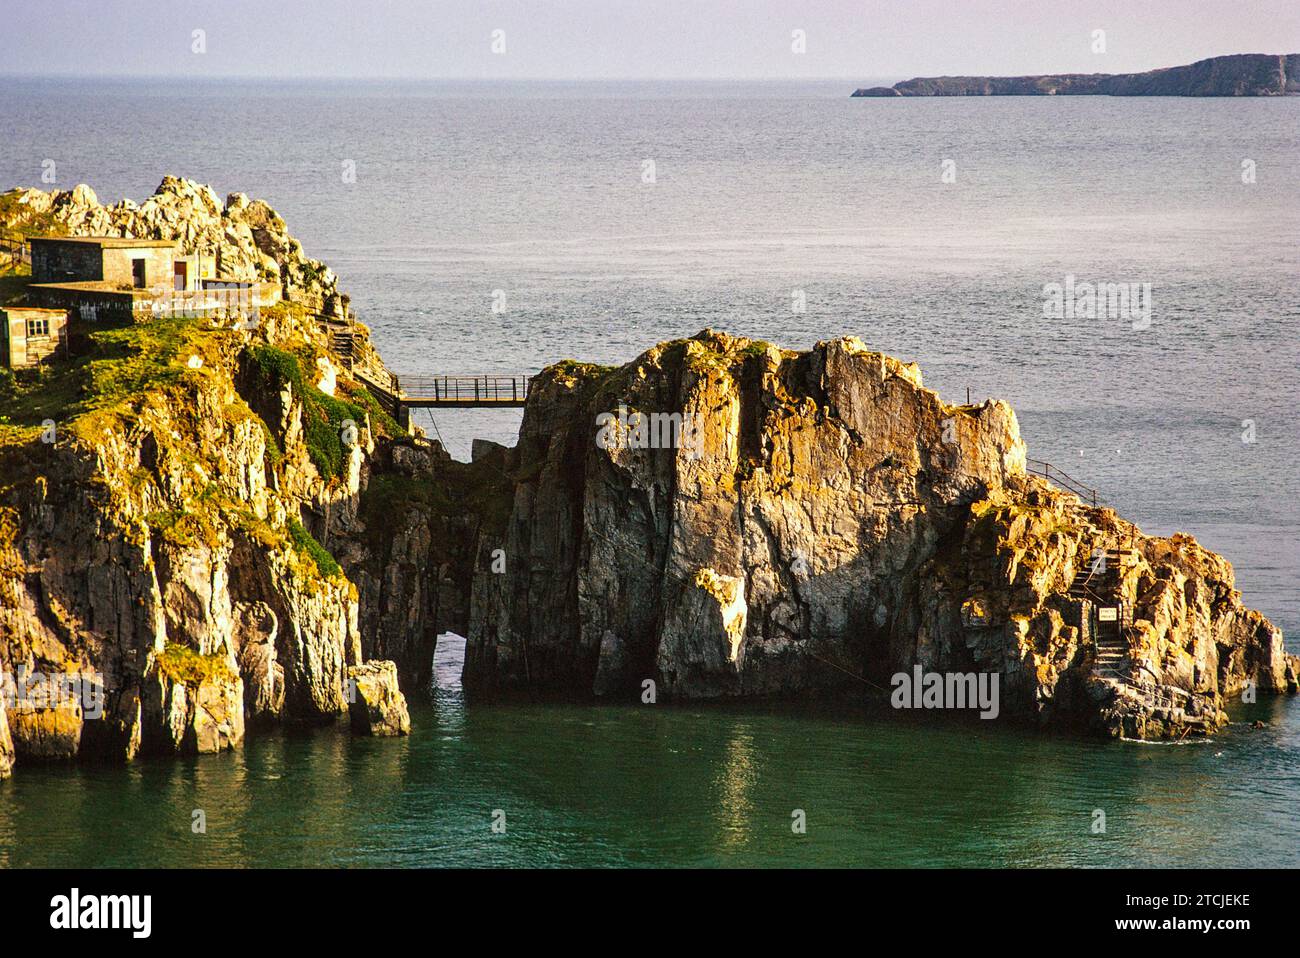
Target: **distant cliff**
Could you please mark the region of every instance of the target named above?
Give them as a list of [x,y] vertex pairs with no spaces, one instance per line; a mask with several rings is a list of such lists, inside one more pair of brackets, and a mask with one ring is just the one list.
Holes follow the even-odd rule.
[[1040,96],[1065,95],[1156,96],[1275,96],[1300,93],[1300,55],[1237,54],[1206,59],[1192,64],[1129,74],[1074,74],[1007,77],[953,76],[915,78],[887,87],[859,88],[852,97],[943,96]]

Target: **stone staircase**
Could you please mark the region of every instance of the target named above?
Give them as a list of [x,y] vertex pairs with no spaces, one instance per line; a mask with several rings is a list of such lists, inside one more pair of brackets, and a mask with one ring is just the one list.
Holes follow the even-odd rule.
[[1120,587],[1124,569],[1135,560],[1136,554],[1132,549],[1107,548],[1095,551],[1091,561],[1078,571],[1069,591],[1070,596],[1091,603],[1095,650],[1094,671],[1100,675],[1124,681],[1126,677],[1123,666],[1128,654],[1126,630],[1130,624],[1131,612]]
[[346,368],[352,369],[355,359],[355,333],[349,324],[331,322],[325,325],[328,336],[330,348],[342,361]]

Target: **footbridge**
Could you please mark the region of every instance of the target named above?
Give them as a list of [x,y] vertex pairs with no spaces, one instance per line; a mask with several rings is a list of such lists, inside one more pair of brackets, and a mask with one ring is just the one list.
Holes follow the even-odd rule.
[[410,410],[416,408],[494,409],[523,408],[527,397],[530,377],[525,374],[427,375],[372,371],[354,368],[353,372],[367,387],[385,409],[404,428],[410,428]]

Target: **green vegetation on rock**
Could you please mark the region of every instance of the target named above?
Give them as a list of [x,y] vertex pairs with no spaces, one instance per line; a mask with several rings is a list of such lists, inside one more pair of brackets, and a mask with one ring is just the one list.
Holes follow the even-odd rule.
[[312,560],[321,574],[329,579],[341,575],[342,570],[335,558],[318,542],[298,520],[292,518],[289,523],[289,535],[298,552]]
[[268,384],[290,384],[294,394],[303,404],[304,441],[310,458],[324,477],[342,476],[347,459],[341,433],[344,422],[350,420],[360,428],[365,421],[365,412],[362,407],[330,396],[309,383],[302,370],[302,364],[298,356],[279,348],[267,345],[260,345],[250,348],[250,356]]
[[162,673],[175,682],[179,682],[189,688],[197,688],[210,680],[229,681],[235,678],[225,657],[219,654],[204,655],[186,646],[173,643],[168,643],[156,658],[157,665]]

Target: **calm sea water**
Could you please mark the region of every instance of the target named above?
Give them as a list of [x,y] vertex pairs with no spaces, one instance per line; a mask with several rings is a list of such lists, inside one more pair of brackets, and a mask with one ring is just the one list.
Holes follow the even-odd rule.
[[[1295,760],[1300,738],[1284,704],[1274,699],[1238,716],[1274,722],[1263,731],[1236,730],[1222,741],[1178,746],[1096,743],[1017,732],[995,723],[901,722],[891,716],[702,708],[534,706],[467,708],[457,686],[462,642],[448,642],[437,657],[440,686],[430,702],[415,703],[412,736],[399,741],[355,740],[342,731],[253,738],[241,752],[179,761],[141,761],[127,768],[62,767],[21,769],[0,791],[0,866],[522,866],[561,865],[718,866],[959,866],[1300,865],[1300,828],[1293,811],[1300,780]],[[808,831],[797,836],[790,827],[795,810],[804,811]],[[1106,812],[1106,833],[1090,831],[1096,809]],[[206,834],[191,831],[196,808],[206,813]],[[505,834],[491,829],[503,814]]]
[[[922,366],[927,382],[950,400],[999,396],[1015,404],[1032,456],[1056,463],[1150,532],[1188,531],[1233,560],[1244,597],[1287,631],[1289,648],[1300,651],[1300,429],[1300,193],[1300,100],[1037,98],[850,101],[855,80],[831,83],[301,84],[0,80],[0,185],[39,185],[42,160],[54,159],[60,187],[88,181],[104,200],[146,197],[167,172],[268,199],[312,254],[333,265],[394,369],[422,373],[530,372],[557,358],[623,362],[654,342],[712,327],[801,347],[845,332]],[[331,734],[254,739],[242,754],[118,769],[25,769],[0,791],[0,863],[195,863],[1100,864],[1298,864],[1300,705],[1262,703],[1271,727],[1190,746],[1105,745],[1049,739],[1000,727],[902,723],[891,717],[746,710],[464,706],[453,689],[429,703],[416,703],[410,741],[366,743]],[[1070,275],[1079,281],[1152,283],[1154,308],[1149,329],[1122,319],[1042,319],[1042,286]],[[517,414],[462,411],[422,423],[463,457],[474,435],[512,442]],[[189,811],[206,808],[211,827],[202,842],[189,835]],[[808,811],[809,834],[796,840],[788,827],[792,808]],[[1107,836],[1088,834],[1092,808],[1108,812]],[[494,808],[507,812],[505,837],[486,829]],[[1254,161],[1255,183],[1242,183],[1244,160]]]

